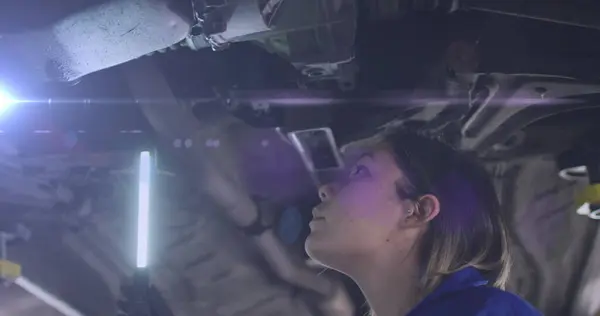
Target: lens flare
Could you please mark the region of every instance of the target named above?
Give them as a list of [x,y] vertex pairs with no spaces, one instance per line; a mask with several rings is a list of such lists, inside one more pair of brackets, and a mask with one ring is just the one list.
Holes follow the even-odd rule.
[[16,101],[12,95],[7,91],[3,89],[0,86],[0,114],[2,114],[8,110]]

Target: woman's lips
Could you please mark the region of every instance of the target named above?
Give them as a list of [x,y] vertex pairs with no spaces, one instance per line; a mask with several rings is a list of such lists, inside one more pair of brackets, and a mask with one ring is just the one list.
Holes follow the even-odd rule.
[[316,225],[317,226],[325,222],[325,218],[322,214],[319,209],[319,207],[315,207],[312,212],[313,218],[309,224],[310,229],[314,229]]
[[325,222],[325,218],[321,216],[316,216],[318,217],[313,217],[313,218],[309,224],[309,226],[311,229],[315,229],[315,227],[320,225],[324,223]]

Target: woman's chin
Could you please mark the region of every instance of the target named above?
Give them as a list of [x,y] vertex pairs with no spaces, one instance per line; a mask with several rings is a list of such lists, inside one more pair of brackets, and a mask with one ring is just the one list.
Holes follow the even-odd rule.
[[319,234],[314,232],[311,232],[308,236],[305,241],[305,250],[308,255],[313,259],[318,261],[318,254],[323,250],[319,251],[322,246],[322,242],[320,242]]
[[314,260],[321,261],[324,257],[328,257],[331,252],[336,252],[332,250],[336,246],[331,244],[331,239],[326,236],[323,231],[314,231],[310,233],[305,242],[305,250],[308,255]]
[[307,238],[305,242],[305,250],[309,257],[321,265],[330,269],[337,270],[336,266],[339,266],[340,255],[341,254],[337,253],[335,245],[331,244],[331,240],[322,235],[318,233],[312,232]]

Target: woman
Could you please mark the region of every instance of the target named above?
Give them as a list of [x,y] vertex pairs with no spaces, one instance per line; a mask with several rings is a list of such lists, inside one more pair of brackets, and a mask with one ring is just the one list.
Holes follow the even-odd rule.
[[348,145],[343,150],[344,159],[348,160],[349,169],[335,182],[320,187],[321,204],[314,209],[310,235],[306,242],[306,250],[311,257],[326,266],[348,275],[359,285],[375,315],[379,316],[422,315],[541,315],[534,308],[518,297],[503,291],[510,267],[509,244],[506,230],[493,186],[485,171],[463,154],[436,140],[403,131],[394,131]]

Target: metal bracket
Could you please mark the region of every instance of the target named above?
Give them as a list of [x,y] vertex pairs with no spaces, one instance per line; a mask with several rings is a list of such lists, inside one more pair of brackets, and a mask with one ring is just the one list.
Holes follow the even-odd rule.
[[227,0],[192,0],[192,7],[194,11],[194,18],[197,24],[193,27],[211,47],[215,51],[223,50],[229,47],[229,42],[215,34],[227,31],[227,19],[225,16],[224,11],[228,5]]

